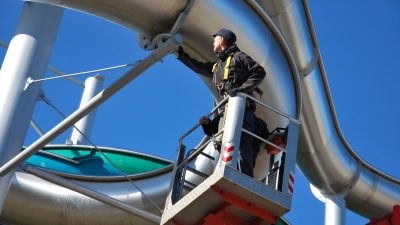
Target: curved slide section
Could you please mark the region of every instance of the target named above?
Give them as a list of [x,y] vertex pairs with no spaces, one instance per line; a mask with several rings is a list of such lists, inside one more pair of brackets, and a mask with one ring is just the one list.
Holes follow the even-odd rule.
[[[261,1],[272,16],[276,24],[271,24],[269,16],[256,1],[204,0],[195,2],[180,32],[184,39],[184,47],[194,56],[201,60],[211,60],[214,56],[209,46],[212,42],[210,34],[222,26],[233,29],[239,38],[238,43],[242,50],[248,53],[267,69],[268,78],[260,85],[267,97],[264,102],[294,117],[299,118],[302,106],[300,150],[298,156],[299,165],[310,181],[324,193],[331,194],[341,194],[345,197],[347,206],[354,211],[367,217],[380,216],[391,210],[393,204],[400,201],[399,181],[384,175],[373,169],[353,154],[338,128],[330,99],[327,85],[324,78],[322,64],[318,67],[313,66],[316,62],[313,52],[314,40],[310,34],[309,25],[305,18],[302,1]],[[39,224],[43,224],[39,215],[35,215],[33,209],[47,211],[55,209],[49,208],[66,199],[72,198],[74,201],[61,204],[64,208],[56,210],[58,218],[74,215],[64,220],[72,224],[82,220],[102,224],[101,218],[111,219],[108,224],[134,224],[138,219],[119,211],[105,207],[99,207],[99,203],[67,190],[59,191],[60,186],[50,185],[30,194],[47,202],[22,210],[23,205],[30,195],[23,196],[25,189],[21,189],[22,184],[27,187],[40,183],[48,185],[42,180],[25,173],[17,172],[13,182],[9,197],[15,205],[6,205],[5,212],[9,212],[8,217],[23,217],[28,224],[36,220]],[[38,2],[52,4],[75,9],[101,17],[135,30],[144,35],[152,37],[158,34],[168,32],[171,28],[180,11],[185,7],[186,2],[181,0],[164,0],[130,1],[114,0],[111,8],[108,0],[34,0]],[[169,184],[169,173],[161,174],[138,180],[138,186],[142,186],[148,195],[163,204]],[[154,212],[152,208],[144,203],[143,197],[131,187],[122,188],[126,193],[122,195],[117,191],[121,182],[113,183],[95,183],[100,192],[111,191],[110,195],[117,198],[124,198],[137,207]],[[272,127],[284,125],[284,121],[274,118],[266,112],[260,112]],[[303,75],[302,82],[304,104],[302,105],[297,67],[292,67],[294,58]],[[293,52],[289,51],[275,25],[279,25]],[[83,216],[81,208],[91,211]],[[207,79],[205,83],[212,84]]]
[[[97,151],[94,156],[89,156],[93,146],[63,145],[49,145],[44,148],[42,152],[37,153],[25,161],[26,164],[40,168],[50,173],[55,174],[70,180],[82,186],[109,196],[125,203],[147,211],[157,215],[161,215],[159,209],[164,208],[165,199],[168,193],[173,165],[171,161],[140,153],[119,149],[100,147],[98,148],[104,155]],[[10,189],[0,221],[7,224],[141,224],[145,225],[153,223],[102,203],[73,191],[19,170],[15,174],[12,180]],[[203,156],[191,162],[192,167],[209,174],[213,171],[214,162]],[[194,183],[198,183],[198,177],[188,172],[186,179]],[[115,165],[134,182],[134,186],[126,178],[113,166]],[[208,147],[204,152],[213,156],[216,151]],[[141,194],[140,189],[157,205],[157,207]],[[45,216],[40,212],[46,212]],[[109,162],[110,158],[114,165]],[[43,154],[48,152],[53,154]]]
[[311,183],[319,189],[322,193],[344,197],[346,203],[346,207],[357,213],[366,217],[381,217],[391,211],[394,205],[400,203],[400,181],[377,170],[362,160],[349,145],[341,131],[338,123],[325,72],[318,48],[318,44],[312,22],[307,0],[283,0],[264,0],[262,5],[282,31],[290,44],[301,74],[302,73],[303,109],[301,120],[301,129],[298,154],[298,164]]
[[[133,216],[125,212],[102,203],[85,196],[22,171],[17,171],[14,175],[1,217],[1,222],[7,224],[152,224],[147,221]],[[75,183],[91,189],[158,215],[161,213],[148,201],[140,197],[140,192],[108,162],[98,151],[95,158],[89,157],[85,160],[79,160],[80,164],[75,164],[68,161],[41,154],[35,154],[24,163],[35,166],[68,179],[72,179]],[[153,200],[159,207],[163,207],[169,184],[171,178],[172,162],[155,157],[124,150],[107,148],[100,148],[105,155],[109,158],[125,173],[133,180],[138,187],[145,191],[147,196]],[[42,149],[71,160],[76,156],[89,154],[92,148],[91,146],[52,145]]]

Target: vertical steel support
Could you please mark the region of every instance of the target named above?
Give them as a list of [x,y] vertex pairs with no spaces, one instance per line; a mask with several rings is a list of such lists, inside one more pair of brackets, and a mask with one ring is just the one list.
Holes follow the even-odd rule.
[[323,195],[326,197],[325,208],[325,225],[345,225],[345,201],[343,197],[342,196],[334,195]]
[[241,134],[242,130],[243,120],[245,110],[246,98],[239,94],[235,97],[229,97],[228,106],[226,113],[223,137],[222,142],[222,147],[221,152],[222,150],[221,158],[219,162],[220,166],[225,165],[229,165],[235,168],[237,164],[239,156],[239,151]]
[[[90,143],[86,138],[90,138],[94,124],[95,117],[96,113],[96,109],[95,109],[83,118],[76,123],[71,135],[71,140],[70,138],[71,144],[75,145],[82,144],[86,145]],[[97,76],[87,78],[85,82],[85,86],[83,94],[81,99],[80,108],[87,104],[87,102],[96,95],[102,90],[103,86],[104,77],[98,74]]]
[[[24,91],[24,87],[29,76],[35,79],[43,78],[51,53],[62,17],[63,13],[62,8],[37,3],[25,2],[17,28],[15,35],[11,41],[0,71],[0,163],[4,164],[21,151],[26,133],[28,129],[33,112],[36,100],[40,90],[40,85],[32,85],[32,87]],[[2,210],[5,199],[7,195],[8,189],[13,172],[12,171],[0,178],[0,210]]]
[[[74,112],[28,147],[23,151],[19,153],[0,167],[0,176],[4,176],[16,167],[16,166],[24,161],[39,150],[56,137],[70,127],[89,113],[124,87],[148,68],[160,60],[166,55],[176,50],[178,46],[182,43],[182,39],[180,36],[174,35],[159,47],[151,53],[133,68],[124,74],[123,76],[113,83],[107,88],[95,96],[85,105]],[[28,89],[29,89],[36,85],[30,85]]]

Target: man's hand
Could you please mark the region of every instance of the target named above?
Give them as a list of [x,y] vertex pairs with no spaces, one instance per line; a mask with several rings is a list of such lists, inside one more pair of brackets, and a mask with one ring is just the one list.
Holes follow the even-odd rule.
[[179,54],[183,53],[183,49],[182,46],[179,46],[177,50],[178,55]]
[[204,116],[199,119],[199,124],[202,125],[210,123],[210,119],[208,117]]

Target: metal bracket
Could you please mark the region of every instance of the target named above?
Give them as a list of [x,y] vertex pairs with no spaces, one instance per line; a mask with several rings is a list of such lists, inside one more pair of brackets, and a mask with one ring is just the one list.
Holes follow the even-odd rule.
[[32,84],[34,81],[35,80],[31,78],[33,77],[28,77],[28,78],[25,85],[24,90],[25,92],[31,83]]
[[147,35],[143,34],[139,34],[138,37],[140,47],[141,47],[146,50],[153,50],[157,48],[169,38],[177,33],[182,26],[194,3],[194,0],[188,0],[188,2],[183,10],[179,13],[178,17],[175,22],[169,33],[163,33],[153,36],[154,37]]
[[146,50],[152,50],[156,49],[160,46],[173,35],[165,33],[164,33],[163,34],[159,34],[153,37],[147,35],[141,34],[138,35],[139,43],[140,47]]

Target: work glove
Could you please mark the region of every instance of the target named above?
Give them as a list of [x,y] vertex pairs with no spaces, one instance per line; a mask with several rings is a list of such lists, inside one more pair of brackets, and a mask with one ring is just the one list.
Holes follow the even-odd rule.
[[179,46],[177,50],[178,55],[182,54],[184,52],[182,46]]
[[211,122],[209,118],[205,116],[201,117],[199,120],[199,124],[201,125],[205,125],[210,123]]

